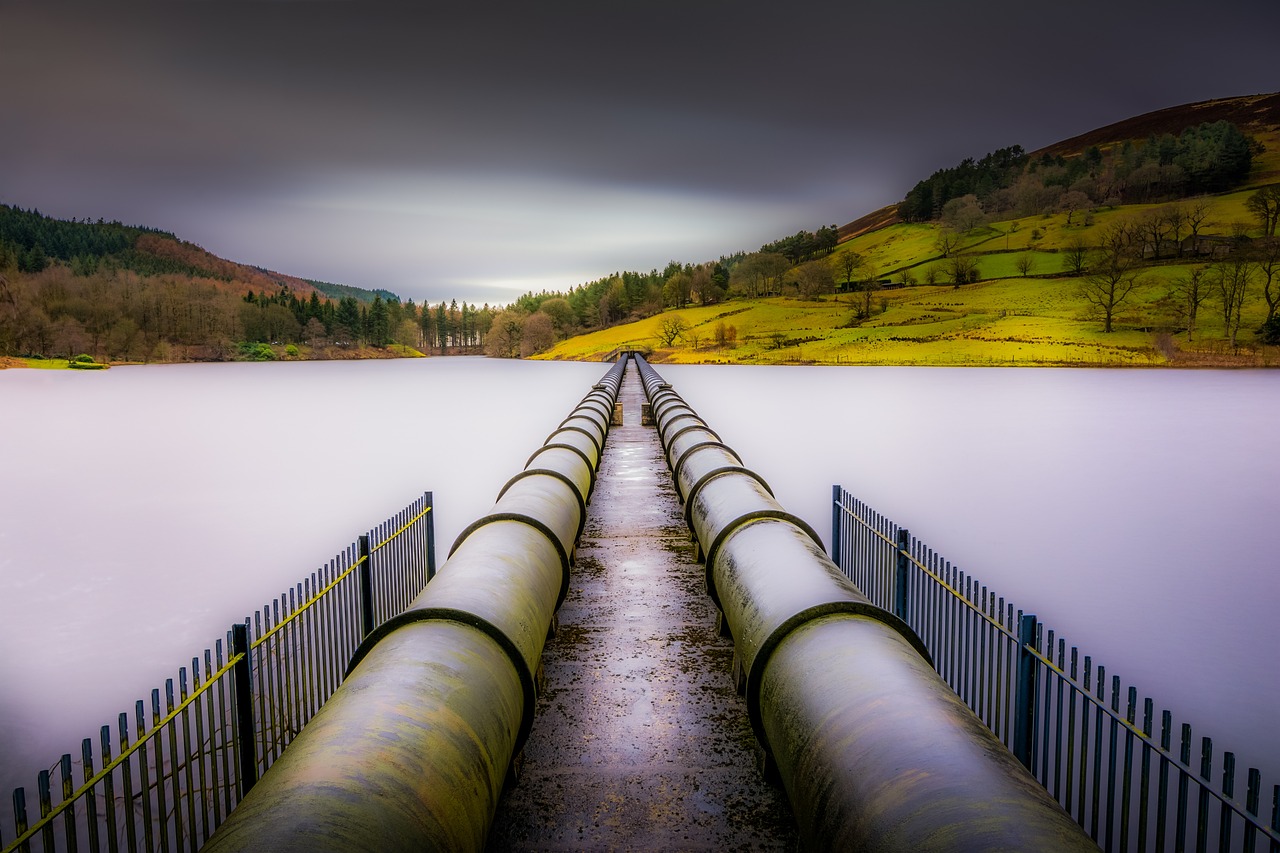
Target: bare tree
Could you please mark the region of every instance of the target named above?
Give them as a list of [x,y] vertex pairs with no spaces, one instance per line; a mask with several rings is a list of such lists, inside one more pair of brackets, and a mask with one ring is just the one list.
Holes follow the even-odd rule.
[[1033,255],[1026,253],[1018,256],[1015,262],[1015,268],[1022,277],[1028,277],[1034,265],[1035,260]]
[[686,334],[689,329],[689,325],[685,319],[678,315],[669,315],[661,319],[658,328],[658,338],[662,345],[668,347],[673,346],[676,340]]
[[1210,289],[1202,267],[1192,267],[1187,275],[1174,281],[1174,291],[1180,302],[1178,309],[1186,321],[1188,341],[1192,340],[1196,329],[1199,309],[1209,296]]
[[1192,200],[1183,207],[1188,234],[1191,238],[1191,244],[1194,250],[1198,242],[1200,231],[1211,224],[1211,216],[1213,212],[1213,205],[1206,199],[1202,197]]
[[959,288],[962,284],[971,283],[978,280],[978,272],[975,259],[968,255],[954,255],[947,266],[955,287]]
[[1132,293],[1141,281],[1135,267],[1130,235],[1126,226],[1116,223],[1104,229],[1100,246],[1101,258],[1094,273],[1083,279],[1078,288],[1078,295],[1085,301],[1099,310],[1104,320],[1104,332],[1109,333],[1113,331],[1113,322],[1116,311]]
[[818,299],[824,294],[831,293],[834,289],[834,281],[830,264],[823,259],[808,262],[796,268],[794,272],[796,286],[801,296],[807,299]]
[[948,257],[951,253],[958,245],[960,241],[960,235],[948,228],[944,228],[939,231],[935,241],[935,246],[943,257]]
[[1089,248],[1088,244],[1081,238],[1074,238],[1067,246],[1063,252],[1063,259],[1064,269],[1073,276],[1080,276],[1084,274],[1087,268],[1087,264]]
[[1186,208],[1182,205],[1176,203],[1163,206],[1157,212],[1164,222],[1169,237],[1176,248],[1176,256],[1183,257],[1182,236],[1188,225]]
[[1280,238],[1270,237],[1259,241],[1255,244],[1254,259],[1262,278],[1263,294],[1268,310],[1265,322],[1270,322],[1280,308]]
[[1074,215],[1080,211],[1088,209],[1093,203],[1087,194],[1078,190],[1070,190],[1065,192],[1059,201],[1059,208],[1067,213],[1066,226],[1072,226]]
[[[1158,259],[1162,257],[1162,248],[1168,234],[1168,227],[1165,219],[1158,210],[1149,210],[1134,221],[1133,226],[1137,235],[1151,248],[1153,258]],[[1143,247],[1145,253],[1146,246]]]
[[1275,237],[1277,228],[1280,223],[1280,185],[1271,185],[1260,189],[1250,196],[1245,203],[1246,207],[1258,220],[1264,237]]
[[1242,310],[1247,297],[1249,284],[1253,276],[1254,268],[1253,263],[1241,255],[1237,254],[1214,265],[1219,302],[1224,321],[1224,330],[1234,350],[1237,346],[1237,338],[1242,319]]

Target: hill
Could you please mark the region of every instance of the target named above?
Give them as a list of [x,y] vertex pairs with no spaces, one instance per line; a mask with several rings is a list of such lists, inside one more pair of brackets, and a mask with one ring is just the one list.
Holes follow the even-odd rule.
[[221,258],[164,230],[115,222],[55,219],[34,211],[0,204],[0,358],[68,359],[83,352],[104,360],[160,361],[292,357],[387,357],[389,342],[418,344],[420,315],[411,302],[402,306],[394,293],[312,281]]
[[[793,262],[753,293],[731,286],[723,299],[698,300],[631,323],[560,341],[541,358],[596,358],[627,346],[649,351],[653,359],[686,362],[792,363],[1280,366],[1280,353],[1262,327],[1280,314],[1280,248],[1254,207],[1259,193],[1280,203],[1280,99],[1279,93],[1176,106],[1100,128],[1028,154],[1009,148],[997,163],[1010,175],[1007,189],[991,181],[986,198],[967,196],[934,220],[906,222],[895,204],[841,226],[839,244],[827,258]],[[1188,172],[1174,160],[1204,169],[1196,157],[1237,131],[1213,123],[1230,122],[1249,138],[1248,168],[1228,190],[1185,197],[1176,191]],[[752,257],[720,260],[732,280]],[[1104,297],[1108,267],[1120,291]]]

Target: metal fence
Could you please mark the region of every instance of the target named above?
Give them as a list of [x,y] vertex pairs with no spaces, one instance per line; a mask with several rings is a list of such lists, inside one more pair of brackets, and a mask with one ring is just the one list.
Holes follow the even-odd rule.
[[1280,851],[1280,784],[1272,787],[1269,824],[1261,816],[1262,779],[1258,769],[1249,769],[1244,780],[1244,802],[1238,801],[1235,754],[1225,751],[1215,768],[1212,740],[1201,737],[1196,764],[1190,725],[1184,724],[1175,732],[1171,713],[1163,710],[1157,730],[1152,699],[1139,702],[1136,687],[1123,688],[1119,676],[1111,675],[1038,621],[957,568],[900,527],[836,485],[833,490],[833,560],[871,601],[903,618],[927,645],[939,674],[1105,850]]
[[120,713],[116,727],[102,726],[97,738],[84,738],[78,760],[66,753],[54,769],[39,772],[37,784],[38,816],[30,815],[25,788],[13,791],[13,837],[8,843],[0,836],[3,852],[39,850],[196,851],[337,687],[358,644],[376,626],[401,612],[434,574],[434,532],[429,491],[241,623],[232,626],[226,637],[178,672],[176,692],[173,678],[135,705],[133,715]]

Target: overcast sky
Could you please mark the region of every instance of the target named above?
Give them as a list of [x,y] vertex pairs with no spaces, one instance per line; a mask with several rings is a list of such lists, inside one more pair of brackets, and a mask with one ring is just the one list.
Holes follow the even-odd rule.
[[223,257],[309,278],[387,289],[417,301],[507,302],[527,290],[564,289],[618,270],[662,268],[669,259],[701,262],[807,228],[844,223],[893,201],[934,170],[1012,143],[1031,149],[1137,114],[1187,102],[1280,90],[1280,4],[1276,0],[1011,2],[724,2],[720,0],[454,3],[443,12],[426,3],[195,0],[84,2],[0,0],[0,201],[60,217],[99,217],[164,228]]

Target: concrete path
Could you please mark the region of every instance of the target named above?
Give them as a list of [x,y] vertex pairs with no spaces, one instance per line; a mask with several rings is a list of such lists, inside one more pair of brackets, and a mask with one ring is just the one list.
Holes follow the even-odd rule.
[[545,686],[528,743],[519,783],[503,796],[490,836],[489,850],[795,850],[798,846],[795,824],[782,791],[765,783],[755,767],[755,745],[743,701],[735,692],[730,674],[732,643],[717,634],[715,608],[705,593],[704,568],[694,562],[690,539],[654,427],[639,425],[643,392],[634,366],[629,367],[622,391],[625,424],[611,428],[579,550],[571,588],[559,614],[559,632],[544,651]]

